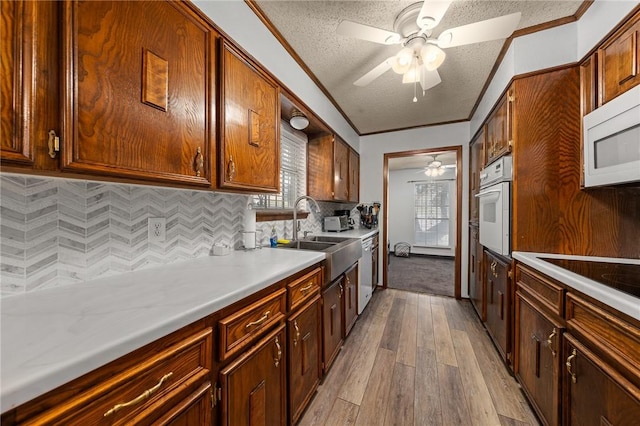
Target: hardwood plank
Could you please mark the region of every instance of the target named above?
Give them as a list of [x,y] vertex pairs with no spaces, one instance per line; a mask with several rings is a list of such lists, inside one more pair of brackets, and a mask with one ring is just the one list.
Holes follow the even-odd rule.
[[469,302],[467,301],[457,300],[453,298],[447,298],[443,300],[448,322],[451,330],[465,330],[465,317],[462,312],[461,305]]
[[538,422],[533,423],[524,422],[514,419],[500,415],[499,414],[500,421],[500,425],[503,426],[533,426],[538,425]]
[[380,347],[377,352],[375,363],[376,367],[372,371],[358,414],[356,425],[368,426],[383,425],[387,407],[387,402],[391,385],[392,373],[395,362],[395,352]]
[[377,290],[374,294],[378,294],[379,299],[376,303],[375,314],[378,315],[384,315],[389,312],[394,299],[394,295],[398,292],[392,289],[388,289],[384,290]]
[[429,296],[430,300],[430,303],[433,305],[443,305],[443,300],[446,299],[442,296],[431,295]]
[[459,369],[467,404],[471,418],[479,424],[500,424],[498,414],[494,405],[467,334],[463,331],[457,330],[451,330],[451,333],[457,358],[465,361],[459,363]]
[[417,325],[417,341],[416,343],[417,349],[423,348],[435,351],[435,343],[433,327],[432,314],[430,300],[429,296],[423,295],[419,295],[418,302]]
[[457,362],[453,345],[450,331],[443,305],[431,304],[434,335],[436,350],[436,354],[438,362],[452,366],[457,367]]
[[537,423],[524,397],[520,391],[519,386],[515,380],[509,373],[479,320],[467,321],[467,334],[469,338],[490,394],[498,414],[521,421],[529,422],[533,419],[533,424]]
[[463,397],[464,392],[458,368],[449,365],[438,363],[438,382],[440,393],[440,400],[442,411],[443,424],[448,426],[455,425],[468,425],[477,423],[471,421],[466,401]]
[[417,328],[418,300],[418,295],[415,293],[407,293],[407,298],[400,331],[399,342],[397,353],[396,362],[415,367],[416,363]]
[[406,302],[404,299],[394,298],[383,335],[380,343],[380,347],[396,352],[398,347],[400,335],[399,331],[402,324],[402,320],[405,308]]
[[340,390],[338,397],[357,405],[361,404],[374,364],[376,358],[377,350],[380,344],[387,321],[385,317],[378,315],[372,316],[371,324],[368,328],[360,348],[354,357],[352,365],[349,371],[345,372],[346,378],[343,385]]
[[358,405],[343,400],[339,398],[337,398],[331,410],[331,412],[325,423],[327,425],[355,425],[355,424],[359,409]]
[[440,404],[440,393],[439,386],[435,386],[438,382],[438,375],[435,349],[423,347],[417,350],[414,404],[414,425],[428,425],[437,426],[442,425],[442,412]]
[[384,424],[391,426],[410,426],[414,424],[414,398],[415,368],[397,362],[394,369],[387,409]]

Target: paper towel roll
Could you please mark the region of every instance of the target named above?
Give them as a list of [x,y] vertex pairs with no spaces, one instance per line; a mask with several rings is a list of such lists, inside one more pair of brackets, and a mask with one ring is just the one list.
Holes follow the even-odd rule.
[[244,229],[242,229],[246,232],[255,232],[256,230],[256,210],[250,208],[246,208],[248,209],[245,209],[244,220]]
[[243,245],[245,249],[252,249],[256,248],[256,233],[254,232],[243,232]]

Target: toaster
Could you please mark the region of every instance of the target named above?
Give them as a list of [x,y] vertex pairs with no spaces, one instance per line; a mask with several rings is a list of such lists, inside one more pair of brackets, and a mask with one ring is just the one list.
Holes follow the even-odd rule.
[[328,216],[324,218],[324,232],[339,232],[349,230],[349,221],[347,216]]

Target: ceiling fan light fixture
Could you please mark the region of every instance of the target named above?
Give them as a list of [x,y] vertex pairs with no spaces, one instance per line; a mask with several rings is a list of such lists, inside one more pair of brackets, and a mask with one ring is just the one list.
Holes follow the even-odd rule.
[[442,65],[446,57],[446,53],[441,49],[437,46],[433,44],[427,43],[422,47],[420,52],[421,58],[427,70],[431,71],[435,70]]
[[395,56],[392,65],[392,70],[398,74],[403,74],[407,72],[411,67],[413,59],[413,49],[405,47]]
[[306,128],[309,124],[309,119],[300,112],[296,110],[297,111],[294,111],[291,118],[290,119],[290,126],[297,130],[302,130]]

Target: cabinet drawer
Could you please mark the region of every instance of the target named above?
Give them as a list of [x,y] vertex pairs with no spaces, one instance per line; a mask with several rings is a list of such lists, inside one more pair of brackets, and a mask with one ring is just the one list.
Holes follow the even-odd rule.
[[289,311],[293,311],[304,303],[312,298],[320,290],[322,283],[322,268],[317,268],[312,271],[287,285],[288,299],[288,303],[287,307]]
[[247,307],[242,309],[235,313],[224,318],[219,321],[220,343],[220,360],[225,360],[248,345],[257,337],[270,328],[270,326],[278,322],[284,318],[286,289],[280,289]]
[[604,354],[611,358],[611,363],[616,364],[630,372],[636,384],[640,386],[640,328],[637,323],[633,324],[607,311],[572,293],[567,293],[566,312],[567,328],[575,334],[584,336],[589,341],[589,345],[598,348],[600,353]]
[[186,395],[185,391],[192,392],[208,378],[211,367],[212,329],[208,328],[185,339],[123,371],[109,371],[107,367],[96,371],[97,383],[60,404],[23,424],[31,425],[54,424],[77,425],[89,425],[150,424],[167,410],[180,402]]
[[541,304],[552,312],[559,316],[563,316],[564,308],[564,288],[554,283],[548,279],[529,269],[521,265],[517,265],[516,272],[516,278],[518,286],[524,289]]
[[379,244],[379,234],[377,234],[373,236],[372,241],[372,247],[378,246]]

